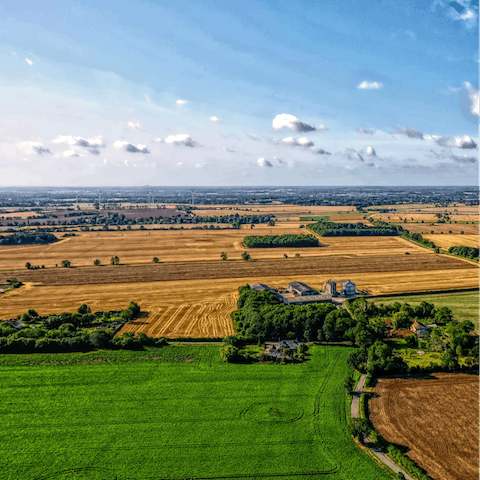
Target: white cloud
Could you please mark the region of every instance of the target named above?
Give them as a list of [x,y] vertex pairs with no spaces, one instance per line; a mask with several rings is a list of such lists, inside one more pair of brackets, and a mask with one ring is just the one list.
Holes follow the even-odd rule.
[[208,118],[213,122],[217,122],[215,123],[221,122],[221,119],[215,116],[212,116]]
[[264,158],[262,157],[260,158],[258,158],[257,163],[262,167],[273,167],[272,163]]
[[476,142],[470,137],[466,135],[462,137],[450,136],[442,136],[437,140],[437,144],[446,147],[454,147],[464,149],[472,149],[477,147]]
[[[299,120],[298,118],[293,115],[289,114],[278,114],[274,119],[272,123],[273,130],[280,130],[286,128],[298,132],[304,132],[313,131],[317,130],[317,128]],[[327,127],[321,126],[324,131]]]
[[397,125],[394,134],[399,134],[404,135],[410,138],[413,138],[424,139],[424,134],[421,132],[412,127],[413,128],[407,128],[400,125]]
[[137,123],[133,122],[128,122],[128,127],[137,129],[141,129],[141,127],[140,123],[136,122]]
[[94,155],[98,155],[100,152],[99,148],[105,148],[105,142],[101,134],[90,139],[86,139],[82,137],[78,137],[70,135],[58,135],[51,143],[58,144],[64,143],[71,146],[79,146],[84,148]]
[[383,88],[383,84],[375,81],[373,82],[364,81],[358,85],[357,88],[360,89],[379,89]]
[[287,137],[282,140],[282,142],[290,146],[300,147],[307,148],[315,145],[314,144],[314,143],[306,137],[302,137],[297,140],[292,137]]
[[375,130],[367,128],[357,127],[356,132],[362,134],[366,134],[371,135],[375,134]]
[[33,63],[30,59],[26,58],[25,59],[26,63],[31,66],[32,64],[33,66]]
[[178,99],[176,102],[177,105],[183,105],[187,103],[187,101],[186,100]]
[[173,145],[182,146],[193,147],[191,148],[198,146],[198,143],[193,140],[188,134],[181,134],[177,135],[170,135],[165,139],[165,143]]
[[470,113],[475,116],[479,116],[480,115],[479,108],[479,91],[478,89],[468,82],[464,82],[463,85],[468,91],[468,94],[470,102]]
[[[126,141],[119,141],[121,140],[113,142],[115,143],[112,145],[116,148],[122,149],[127,152],[132,153],[140,153],[147,154],[151,152],[145,147],[147,146],[142,144],[134,145]],[[127,159],[126,162],[128,162]]]
[[373,147],[371,146],[367,146],[360,152],[363,154],[372,156],[376,156],[376,153]]
[[65,158],[72,157],[79,157],[83,156],[79,154],[73,149],[70,149],[63,152],[59,155],[57,155],[57,157],[61,156]]
[[17,145],[21,151],[22,151],[27,154],[32,154],[36,153],[37,155],[50,154],[52,153],[49,149],[44,147],[42,142],[30,141],[25,141],[23,142],[19,142]]
[[162,139],[158,137],[159,138],[157,138],[153,141],[156,143],[161,143],[162,141]]

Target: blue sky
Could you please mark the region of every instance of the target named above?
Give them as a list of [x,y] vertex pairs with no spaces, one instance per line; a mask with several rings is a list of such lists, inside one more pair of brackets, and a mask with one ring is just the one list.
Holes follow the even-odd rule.
[[0,93],[5,101],[0,116],[0,185],[325,185],[476,185],[478,176],[478,1],[374,1],[370,2],[256,1],[227,2],[211,1],[19,1],[0,4]]

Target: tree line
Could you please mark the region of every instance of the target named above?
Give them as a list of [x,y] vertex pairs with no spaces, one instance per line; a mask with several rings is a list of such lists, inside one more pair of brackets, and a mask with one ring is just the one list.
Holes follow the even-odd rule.
[[373,226],[367,226],[362,223],[338,223],[321,220],[316,223],[307,225],[307,229],[318,235],[325,237],[340,236],[398,236],[403,230],[402,226],[388,224],[388,223],[379,221],[374,222]]
[[453,246],[449,248],[448,253],[460,256],[467,259],[475,260],[479,261],[479,248],[470,247],[464,246]]
[[92,313],[86,304],[81,305],[75,313],[63,313],[59,315],[40,316],[36,311],[31,309],[19,317],[18,322],[0,321],[0,353],[34,353],[38,352],[49,353],[83,351],[88,351],[98,349],[119,349],[140,350],[147,346],[162,346],[167,344],[166,338],[151,338],[142,332],[136,338],[134,332],[127,332],[120,336],[115,336],[115,332],[110,327],[115,322],[119,324],[131,320],[137,316],[141,309],[134,301],[127,308],[121,311],[100,312]]
[[244,246],[248,248],[266,248],[289,247],[319,247],[321,244],[316,237],[310,234],[285,234],[283,235],[274,235],[252,236],[246,236],[243,241]]
[[43,244],[47,244],[54,243],[60,240],[54,235],[50,233],[39,230],[35,231],[17,232],[12,235],[6,236],[0,235],[0,245],[10,245]]

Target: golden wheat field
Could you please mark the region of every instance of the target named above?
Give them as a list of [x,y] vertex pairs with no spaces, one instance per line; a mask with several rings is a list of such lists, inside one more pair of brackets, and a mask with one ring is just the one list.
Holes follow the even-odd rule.
[[479,235],[458,235],[450,234],[444,235],[435,234],[433,235],[424,235],[423,237],[433,242],[438,246],[443,249],[447,250],[453,246],[464,246],[478,248],[479,246]]
[[[435,268],[434,256],[426,255],[417,263],[414,257],[396,257],[402,262],[389,268],[395,257],[387,257],[385,263],[379,259],[376,272],[367,272],[375,264],[365,265],[367,271],[362,271],[362,265],[356,259],[337,259],[331,267],[307,269],[302,266],[308,259],[293,260],[300,265],[285,276],[282,264],[287,265],[290,261],[277,261],[277,268],[270,267],[270,260],[265,268],[257,269],[258,263],[238,262],[238,272],[234,278],[204,278],[186,270],[181,280],[167,280],[172,275],[168,274],[163,281],[150,281],[152,265],[144,277],[138,275],[139,269],[144,269],[148,266],[116,267],[105,267],[111,274],[111,283],[104,282],[88,283],[87,275],[95,268],[70,270],[80,279],[70,283],[61,279],[42,282],[29,282],[24,286],[0,296],[0,319],[12,318],[32,308],[42,315],[67,311],[73,312],[83,303],[90,305],[93,311],[122,309],[131,301],[136,301],[148,315],[125,326],[122,331],[146,332],[150,335],[174,337],[181,336],[224,336],[233,333],[229,315],[234,310],[239,286],[259,282],[276,287],[285,286],[291,281],[300,280],[318,289],[323,288],[323,282],[329,278],[340,280],[349,278],[357,284],[357,289],[373,294],[384,294],[411,291],[438,290],[452,288],[478,287],[478,269],[464,262],[448,257]],[[201,267],[211,275],[216,271],[208,268],[208,262],[201,262]],[[124,269],[132,269],[134,273],[130,276],[121,273]],[[161,266],[174,271],[175,264]],[[30,273],[46,274],[49,270]],[[356,266],[352,269],[352,260]],[[419,269],[413,270],[416,265]]]
[[[439,218],[435,214],[419,213],[410,213],[383,213],[370,215],[376,220],[393,223],[402,223],[406,218],[407,222],[419,223],[423,221],[426,223],[433,223],[437,222]],[[452,222],[458,221],[462,222],[479,221],[479,215],[478,214],[449,214],[448,216]]]
[[412,233],[420,233],[423,235],[430,235],[433,230],[434,234],[450,234],[450,230],[454,235],[462,235],[461,231],[462,232],[467,235],[479,235],[479,224],[437,224],[431,225],[427,223],[423,224],[419,223],[413,223],[411,224],[400,224],[405,228]]
[[[112,256],[118,256],[121,263],[152,263],[153,257],[157,257],[161,262],[174,262],[208,260],[219,260],[221,252],[226,252],[229,259],[240,259],[242,254],[246,249],[242,242],[246,235],[267,235],[291,233],[300,234],[308,234],[308,230],[300,228],[300,223],[284,222],[273,227],[260,225],[253,228],[214,230],[154,230],[77,232],[77,236],[64,238],[60,242],[48,245],[0,246],[0,270],[24,268],[26,263],[47,267],[54,267],[61,264],[62,260],[69,260],[73,266],[92,265],[95,259],[99,259],[102,264],[108,264]],[[283,258],[285,253],[290,257],[298,254],[302,257],[340,255],[353,256],[399,254],[422,254],[430,252],[398,237],[326,237],[319,239],[323,247],[305,248],[278,248],[248,249],[252,258]]]

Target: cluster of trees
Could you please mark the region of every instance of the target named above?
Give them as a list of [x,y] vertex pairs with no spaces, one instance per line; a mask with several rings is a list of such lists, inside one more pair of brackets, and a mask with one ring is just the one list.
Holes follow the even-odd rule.
[[290,305],[284,305],[270,291],[260,291],[253,290],[247,285],[239,288],[240,297],[237,303],[238,310],[231,313],[235,334],[241,338],[245,337],[254,338],[259,341],[270,340],[277,340],[281,338],[292,338],[305,339],[309,341],[318,339],[318,335],[322,328],[326,317],[331,312],[336,311],[336,307],[330,303],[320,304],[312,304],[300,306]]
[[347,301],[351,312],[356,317],[360,314],[364,314],[370,318],[382,319],[387,318],[391,318],[393,328],[398,330],[409,329],[413,322],[416,320],[422,323],[434,323],[438,325],[444,325],[453,320],[453,312],[447,307],[443,307],[436,309],[434,304],[423,301],[420,305],[413,307],[406,303],[395,302],[389,305],[380,304],[378,305],[373,302],[369,302],[364,298],[360,297],[352,301]]
[[250,339],[239,337],[234,335],[223,338],[223,347],[220,350],[221,361],[225,363],[251,363],[267,361],[270,362],[275,361],[279,361],[283,363],[299,363],[305,361],[308,347],[305,343],[301,344],[296,348],[285,348],[283,352],[283,357],[277,359],[269,356],[263,353],[253,353],[245,348],[244,348]]
[[16,279],[18,278],[11,278],[6,280],[9,287],[10,288],[18,288],[22,286],[24,284],[20,281]]
[[[466,365],[473,365],[478,362],[479,354],[478,345],[474,345],[477,337],[470,334],[474,329],[473,323],[468,320],[459,322],[455,319],[451,310],[447,307],[435,308],[435,304],[424,302],[414,308],[407,303],[401,304],[397,302],[391,305],[377,305],[362,298],[358,298],[348,304],[351,312],[356,319],[369,318],[371,323],[376,321],[384,323],[383,319],[391,317],[393,329],[409,329],[412,323],[416,320],[424,324],[434,324],[438,326],[432,329],[428,335],[419,337],[413,333],[405,338],[407,346],[414,348],[420,347],[441,352],[441,369],[454,370],[459,367],[459,356],[466,357]],[[357,353],[355,365],[373,373],[379,372],[366,369],[367,362],[371,365],[372,358],[368,357],[368,352]],[[371,367],[384,371],[388,371],[389,365],[378,361],[377,366]]]
[[407,230],[403,230],[402,238],[413,241],[423,246],[430,248],[435,249],[435,253],[440,253],[439,249],[435,244],[435,243],[426,239],[424,239],[420,233],[411,233]]
[[9,245],[42,244],[48,244],[53,243],[58,241],[58,238],[54,235],[50,233],[40,230],[34,231],[23,231],[17,232],[12,235],[8,236],[0,236],[0,245]]
[[449,248],[448,253],[454,254],[465,258],[479,261],[479,248],[470,247],[464,246],[453,246]]
[[285,234],[283,235],[274,235],[252,236],[246,236],[243,241],[245,247],[250,248],[265,248],[288,247],[319,247],[321,245],[316,237],[310,234],[305,235],[303,234]]
[[349,223],[337,223],[321,220],[313,224],[309,224],[306,228],[314,233],[323,237],[338,236],[386,236],[399,235],[403,228],[399,226],[390,224],[383,222],[374,222],[373,226],[367,226],[362,223],[357,223],[353,224]]
[[15,328],[10,322],[0,322],[0,353],[25,353],[42,352],[49,353],[75,351],[87,351],[97,349],[142,349],[146,346],[162,346],[168,344],[165,338],[158,339],[149,337],[142,332],[136,337],[132,331],[116,337],[110,328],[92,329],[92,327],[106,327],[116,320],[120,322],[128,321],[134,318],[140,311],[138,304],[131,302],[127,308],[119,312],[97,312],[93,314],[87,305],[81,305],[76,313],[63,313],[59,315],[41,316],[34,310],[30,310],[19,317],[22,329]]

